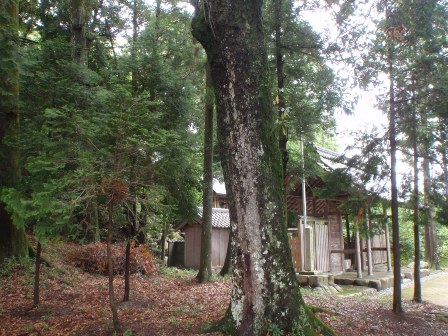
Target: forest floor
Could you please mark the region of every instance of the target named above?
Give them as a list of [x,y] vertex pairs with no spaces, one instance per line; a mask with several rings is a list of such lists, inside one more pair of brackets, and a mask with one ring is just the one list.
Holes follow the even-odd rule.
[[[86,273],[66,263],[62,257],[70,248],[62,244],[51,255],[52,267],[43,266],[41,277],[41,304],[35,309],[32,305],[33,277],[31,264],[27,267],[12,265],[9,274],[0,277],[0,336],[29,335],[77,335],[81,336],[114,335],[111,326],[111,315],[108,302],[108,280],[105,276]],[[129,302],[119,304],[119,316],[123,332],[116,335],[149,335],[153,336],[172,335],[198,335],[209,325],[223,316],[229,303],[230,280],[226,279],[199,285],[195,280],[193,272],[167,268],[153,275],[147,276],[135,274],[131,276],[131,298]],[[408,300],[402,301],[406,313],[396,314],[391,311],[391,295],[345,296],[321,294],[308,290],[303,290],[305,301],[310,305],[321,308],[323,312],[317,314],[341,336],[370,335],[437,336],[448,335],[448,308],[429,303],[415,304]],[[123,281],[121,275],[115,278],[115,292],[118,299],[123,297]]]

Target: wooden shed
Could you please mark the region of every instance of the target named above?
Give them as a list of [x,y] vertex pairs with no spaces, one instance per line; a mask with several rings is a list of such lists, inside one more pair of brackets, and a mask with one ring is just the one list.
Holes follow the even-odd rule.
[[[228,209],[220,208],[212,208],[212,242],[211,246],[212,250],[212,267],[222,267],[224,263],[226,255],[230,229],[230,221]],[[184,222],[177,226],[177,229],[182,230],[185,236],[184,255],[184,266],[188,268],[198,268],[200,261],[201,236],[202,226],[202,207],[198,207],[198,216],[191,223]]]

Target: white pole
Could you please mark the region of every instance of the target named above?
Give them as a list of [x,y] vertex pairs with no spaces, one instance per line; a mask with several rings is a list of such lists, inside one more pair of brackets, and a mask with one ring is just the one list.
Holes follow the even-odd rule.
[[305,235],[305,229],[307,226],[307,205],[306,194],[305,173],[304,150],[304,145],[303,138],[301,138],[301,147],[302,169],[302,199],[303,219],[303,223],[300,228],[301,242],[302,240],[301,249],[301,257],[302,269],[304,266],[304,261],[305,261],[304,257],[306,249],[305,246],[306,242]]

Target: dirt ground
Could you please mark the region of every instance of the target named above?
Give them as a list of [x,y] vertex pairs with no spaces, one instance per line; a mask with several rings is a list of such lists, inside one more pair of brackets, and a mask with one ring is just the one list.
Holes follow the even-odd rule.
[[[448,309],[448,273],[444,273],[443,275],[437,276],[432,277],[426,281],[422,281],[422,299],[425,301],[442,306]],[[414,287],[410,285],[410,287],[403,289],[403,296],[408,299],[412,299]]]
[[[85,273],[68,265],[59,265],[51,268],[46,267],[42,270],[41,303],[37,308],[32,308],[32,268],[15,267],[9,276],[0,277],[0,336],[37,335],[54,336],[77,335],[81,336],[113,335],[108,298],[107,277]],[[199,285],[194,278],[194,273],[171,269],[151,276],[131,275],[131,301],[119,304],[119,316],[122,328],[120,335],[133,336],[195,335],[200,333],[209,325],[222,317],[229,303],[230,279]],[[319,313],[320,317],[341,336],[362,335],[376,335],[437,336],[448,335],[448,309],[431,303],[417,304],[404,300],[405,313],[398,315],[391,311],[391,296],[359,296],[345,297],[304,291],[303,295],[308,304],[325,309],[325,313]],[[123,293],[123,281],[121,277],[117,277],[115,282],[116,296],[121,300]]]

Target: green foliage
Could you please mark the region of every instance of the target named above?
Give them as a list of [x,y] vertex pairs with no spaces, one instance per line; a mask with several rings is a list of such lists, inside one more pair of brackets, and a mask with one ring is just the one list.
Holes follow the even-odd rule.
[[272,336],[283,336],[284,334],[284,332],[275,324],[271,323],[268,328],[269,335]]
[[[149,17],[151,9],[139,2],[138,16],[144,30],[138,34],[132,55],[125,52],[119,55],[110,52],[109,45],[114,37],[112,30],[119,31],[125,27],[119,8],[106,0],[96,17],[92,17],[88,31],[89,65],[80,64],[72,59],[69,21],[70,9],[67,5],[55,7],[50,3],[41,3],[41,17],[35,18],[31,6],[23,7],[21,23],[33,30],[25,33],[38,40],[39,44],[30,43],[22,46],[21,83],[22,133],[27,135],[20,139],[24,177],[20,186],[14,190],[3,190],[2,195],[18,224],[32,227],[39,240],[61,234],[83,241],[100,238],[101,227],[106,220],[105,199],[99,191],[102,179],[108,177],[119,180],[129,188],[128,196],[115,213],[122,231],[128,231],[137,216],[140,224],[139,232],[146,233],[152,230],[156,240],[163,224],[194,213],[199,188],[200,162],[196,154],[198,139],[189,129],[190,120],[194,120],[197,102],[194,98],[200,74],[190,73],[193,65],[190,53],[193,49],[189,35],[189,17],[175,7],[164,9],[148,22],[144,16]],[[132,75],[138,65],[137,90]],[[34,22],[42,20],[39,26]]]
[[8,277],[15,273],[19,271],[23,271],[28,274],[33,272],[33,269],[34,263],[32,259],[28,257],[19,258],[15,257],[10,257],[12,258],[5,258],[1,264],[0,265],[0,278],[3,277]]
[[197,274],[197,270],[172,267],[160,267],[159,269],[159,273],[163,274],[169,277],[176,278],[194,278]]

